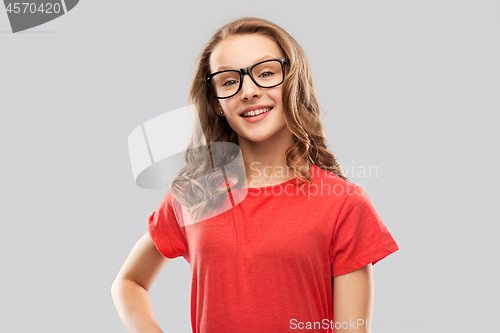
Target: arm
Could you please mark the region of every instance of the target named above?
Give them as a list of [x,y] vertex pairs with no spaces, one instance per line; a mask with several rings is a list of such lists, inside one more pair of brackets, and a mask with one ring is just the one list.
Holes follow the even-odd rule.
[[[350,333],[371,333],[371,327],[373,304],[373,280],[372,265],[371,263],[352,272],[346,274],[333,277],[333,300],[334,312],[335,332]],[[343,328],[336,328],[341,326],[343,323]],[[351,325],[348,323],[355,323]]]
[[154,282],[164,267],[170,260],[162,255],[155,246],[147,231],[134,246],[113,283],[111,289],[111,296],[121,320],[128,333],[163,333],[156,321],[154,317],[151,301],[148,293]]

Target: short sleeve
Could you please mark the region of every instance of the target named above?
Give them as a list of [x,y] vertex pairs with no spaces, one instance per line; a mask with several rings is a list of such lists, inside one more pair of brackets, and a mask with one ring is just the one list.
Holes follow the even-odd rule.
[[164,256],[171,259],[181,256],[184,256],[187,252],[187,243],[186,239],[185,228],[181,228],[174,207],[179,206],[174,204],[174,199],[169,189],[156,211],[151,214],[148,221],[148,231],[151,238],[160,253]]
[[390,254],[398,250],[398,246],[379,216],[366,193],[360,186],[356,185],[353,191],[348,194],[338,216],[333,232],[330,249],[330,256],[332,276],[345,274],[372,263],[373,265]]

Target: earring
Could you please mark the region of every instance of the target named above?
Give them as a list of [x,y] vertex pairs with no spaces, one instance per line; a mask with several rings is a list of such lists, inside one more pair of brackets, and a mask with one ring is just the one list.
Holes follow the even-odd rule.
[[223,108],[219,108],[219,112],[222,117],[224,114],[223,110],[221,109]]

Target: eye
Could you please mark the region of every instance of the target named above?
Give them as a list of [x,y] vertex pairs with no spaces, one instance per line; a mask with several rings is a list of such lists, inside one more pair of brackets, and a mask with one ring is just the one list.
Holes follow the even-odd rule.
[[[234,80],[229,80],[225,82],[221,85],[224,86],[230,86],[236,84],[236,81]],[[232,82],[234,84],[229,84]]]
[[272,75],[274,74],[274,73],[270,71],[265,71],[267,72],[263,72],[260,76],[264,78],[268,78]]

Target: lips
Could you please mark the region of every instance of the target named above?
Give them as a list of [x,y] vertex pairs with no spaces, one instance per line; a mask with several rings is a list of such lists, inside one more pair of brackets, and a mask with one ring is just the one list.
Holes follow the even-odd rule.
[[242,118],[245,122],[250,123],[257,123],[263,120],[264,119],[272,112],[273,108],[272,107],[269,111],[261,113],[255,116],[243,117],[242,115]]
[[248,107],[239,113],[240,116],[246,112],[250,111],[254,111],[256,110],[268,108],[273,107],[270,105],[253,105],[255,106]]
[[244,112],[240,114],[240,116],[245,118],[254,117],[264,113],[266,113],[272,110],[274,108],[272,107],[263,107],[265,108],[261,108],[253,110],[249,110]]

